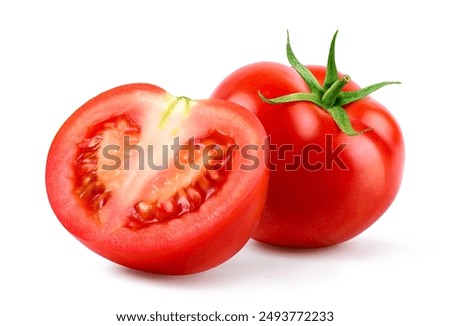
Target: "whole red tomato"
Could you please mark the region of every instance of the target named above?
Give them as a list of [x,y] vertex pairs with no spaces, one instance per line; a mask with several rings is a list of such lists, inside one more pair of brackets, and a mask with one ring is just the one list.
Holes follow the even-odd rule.
[[46,170],[46,183],[49,200],[56,215],[65,228],[90,249],[115,262],[136,269],[152,272],[172,274],[187,274],[207,270],[229,259],[247,242],[259,222],[264,205],[269,173],[263,164],[253,164],[264,159],[261,146],[241,156],[239,150],[249,144],[262,144],[266,135],[263,126],[253,114],[234,103],[217,100],[194,101],[184,97],[175,97],[158,87],[146,84],[133,84],[118,87],[97,96],[78,109],[62,126],[54,139],[49,152]]
[[303,66],[293,54],[288,37],[287,51],[289,60],[294,68],[271,62],[262,62],[248,65],[230,74],[213,92],[212,98],[229,100],[244,106],[259,117],[270,137],[270,177],[268,197],[263,218],[253,237],[257,240],[270,244],[295,247],[319,247],[333,245],[353,238],[374,223],[388,208],[396,196],[401,182],[404,162],[404,143],[399,125],[387,109],[367,95],[390,82],[376,84],[362,89],[348,77],[337,72],[334,57],[336,33],[331,44],[327,67],[319,66]]

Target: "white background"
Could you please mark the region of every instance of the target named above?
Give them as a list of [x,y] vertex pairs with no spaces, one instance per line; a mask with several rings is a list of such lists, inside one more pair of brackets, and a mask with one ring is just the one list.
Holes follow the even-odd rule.
[[[335,316],[334,325],[442,325],[447,324],[450,284],[448,232],[449,226],[449,78],[448,16],[443,1],[374,1],[367,5],[360,1],[91,1],[1,1],[0,8],[1,190],[0,323],[6,325],[117,325],[115,313],[196,312],[248,313],[257,317],[260,310],[332,310]],[[147,274],[125,269],[94,254],[74,239],[58,222],[47,201],[44,180],[45,159],[53,136],[67,117],[88,99],[107,89],[126,83],[145,82],[157,84],[173,94],[206,99],[218,83],[230,72],[251,62],[270,60],[288,64],[284,53],[286,29],[290,31],[293,49],[304,64],[325,64],[330,40],[336,29],[340,31],[336,47],[338,70],[349,74],[361,86],[385,80],[401,80],[403,85],[388,86],[373,96],[391,110],[403,127],[407,152],[405,175],[400,193],[388,212],[372,227],[358,237],[339,246],[317,250],[284,250],[260,245],[252,241],[237,255],[219,267],[204,273],[178,277]],[[252,319],[247,325],[264,324]]]

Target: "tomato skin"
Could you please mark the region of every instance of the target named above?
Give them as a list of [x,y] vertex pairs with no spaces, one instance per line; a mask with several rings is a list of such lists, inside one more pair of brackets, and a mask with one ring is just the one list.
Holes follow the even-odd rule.
[[226,99],[232,102],[245,104],[245,107],[256,115],[262,123],[269,135],[273,133],[275,125],[273,120],[277,120],[279,111],[290,105],[286,104],[273,105],[263,102],[258,95],[258,91],[268,98],[276,97],[291,93],[298,92],[299,89],[307,89],[305,82],[299,77],[297,72],[292,68],[279,63],[271,62],[261,62],[248,65],[235,71],[229,77],[224,79],[211,96],[211,98],[222,99]]
[[[134,230],[120,226],[125,217],[122,213],[130,210],[129,203],[132,197],[143,193],[133,188],[133,184],[117,188],[112,193],[112,200],[103,208],[97,218],[91,210],[85,208],[74,192],[75,176],[73,166],[78,144],[82,141],[89,127],[116,115],[124,115],[144,128],[149,122],[149,113],[158,112],[170,95],[164,90],[156,86],[147,84],[129,84],[112,89],[95,97],[79,108],[61,127],[53,141],[48,154],[46,170],[46,185],[49,201],[55,214],[65,228],[82,243],[98,254],[121,265],[148,272],[168,274],[189,274],[208,270],[226,261],[242,248],[254,231],[261,217],[266,196],[269,172],[262,163],[250,172],[236,168],[245,161],[240,155],[233,156],[233,167],[222,187],[196,210],[168,221],[155,223],[143,229]],[[262,143],[266,135],[262,126],[256,117],[245,109],[233,103],[219,100],[192,101],[189,110],[184,113],[179,128],[196,137],[214,127],[233,136],[239,146]],[[263,162],[263,152],[260,148],[253,155]],[[158,138],[158,134],[152,136]]]
[[[361,233],[376,221],[392,203],[399,189],[403,173],[404,157],[404,142],[399,125],[387,109],[370,97],[349,104],[345,107],[355,130],[373,129],[360,135],[349,136],[342,133],[330,115],[313,103],[297,102],[273,105],[263,102],[258,95],[259,90],[267,99],[298,92],[309,92],[308,87],[292,68],[272,63],[262,62],[243,67],[232,73],[216,88],[211,97],[234,101],[260,116],[273,145],[280,149],[283,145],[292,144],[292,149],[280,155],[279,151],[271,153],[271,162],[274,166],[271,172],[267,202],[263,218],[253,236],[256,240],[273,245],[310,248],[334,245],[350,239]],[[293,155],[306,154],[301,157],[303,165],[295,171],[286,171],[286,163],[294,161]],[[321,66],[307,66],[322,85],[325,77],[326,68]],[[361,89],[353,81],[344,86],[344,92]],[[338,151],[338,157],[333,161],[333,150]],[[340,168],[337,163],[344,163],[345,168]],[[305,152],[305,148],[311,148],[311,152]]]

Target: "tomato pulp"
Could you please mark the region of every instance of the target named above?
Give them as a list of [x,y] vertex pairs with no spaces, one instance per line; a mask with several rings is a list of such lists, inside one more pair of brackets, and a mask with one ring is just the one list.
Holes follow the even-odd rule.
[[253,236],[256,240],[275,245],[294,247],[321,247],[337,244],[355,237],[375,222],[391,205],[400,187],[404,161],[404,142],[400,127],[391,113],[367,94],[389,83],[381,83],[362,89],[347,76],[337,72],[334,60],[334,47],[335,35],[331,45],[328,66],[302,66],[293,54],[288,40],[288,57],[293,67],[271,62],[261,62],[248,65],[233,72],[223,80],[213,92],[212,98],[229,100],[244,106],[259,117],[271,140],[270,166],[271,170],[267,202],[263,218]]
[[170,274],[187,274],[207,270],[229,259],[247,242],[259,222],[267,191],[268,171],[263,163],[264,155],[260,145],[241,155],[241,149],[249,144],[258,145],[263,143],[265,136],[264,128],[253,114],[236,104],[219,100],[194,101],[184,97],[174,97],[159,87],[147,84],[132,84],[118,87],[97,96],[82,106],[65,122],[56,135],[50,148],[46,169],[46,185],[50,203],[57,217],[67,230],[93,251],[121,265],[145,271]]

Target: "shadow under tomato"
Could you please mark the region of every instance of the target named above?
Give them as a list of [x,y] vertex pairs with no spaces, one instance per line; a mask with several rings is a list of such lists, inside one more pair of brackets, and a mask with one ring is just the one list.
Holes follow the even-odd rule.
[[270,256],[279,257],[277,256],[286,257],[301,258],[305,260],[320,260],[325,259],[331,261],[342,261],[343,258],[347,261],[355,261],[371,259],[384,255],[389,255],[398,250],[402,250],[403,245],[376,238],[364,237],[359,237],[336,245],[319,248],[294,248],[275,246],[255,241],[251,243],[255,250]]
[[240,252],[222,265],[204,272],[188,275],[166,275],[143,272],[116,265],[111,268],[113,272],[137,280],[157,284],[166,287],[188,288],[186,289],[211,288],[218,289],[232,286],[253,283],[257,284],[263,281],[277,282],[281,283],[288,279],[306,283],[319,283],[325,281],[332,281],[344,272],[348,272],[350,266],[365,264],[371,260],[383,260],[385,256],[399,255],[404,248],[401,244],[389,242],[381,239],[365,237],[360,237],[334,246],[311,249],[298,249],[273,246],[250,240]]

